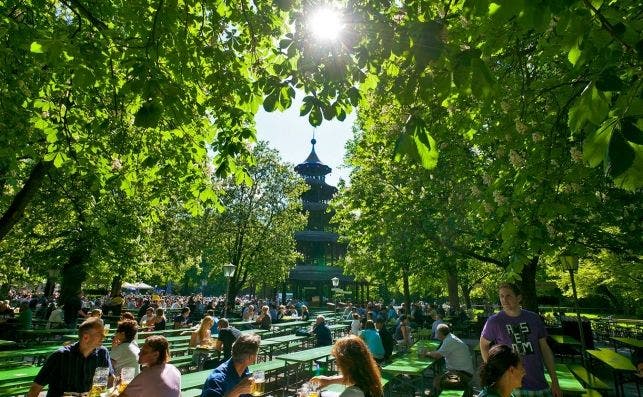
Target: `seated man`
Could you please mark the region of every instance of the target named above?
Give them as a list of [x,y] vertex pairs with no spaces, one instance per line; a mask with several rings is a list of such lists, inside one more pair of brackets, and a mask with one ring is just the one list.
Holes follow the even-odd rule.
[[189,319],[190,315],[190,308],[188,307],[184,307],[179,315],[174,318],[174,323],[173,325],[174,329],[184,328],[186,327],[190,327],[191,324]]
[[390,359],[390,358],[397,343],[390,332],[386,327],[385,319],[381,317],[376,320],[376,326],[377,330],[382,342],[385,351],[384,358],[386,360]]
[[232,353],[232,347],[236,340],[241,336],[241,332],[237,329],[229,325],[229,321],[225,318],[221,318],[218,323],[218,335],[217,339],[215,343],[215,349],[221,351],[223,355],[222,357],[223,361],[227,360],[231,357]]
[[448,378],[456,388],[463,388],[467,391],[465,395],[470,395],[471,383],[474,371],[472,363],[472,357],[466,344],[461,340],[450,332],[448,324],[440,324],[437,328],[437,338],[442,341],[440,348],[436,351],[426,353],[426,355],[437,360],[444,357],[446,365],[446,373],[435,377],[433,384],[433,391],[434,395],[439,395],[443,387],[443,381]]
[[232,357],[213,370],[206,380],[202,390],[201,397],[237,397],[241,395],[250,393],[252,382],[248,366],[255,363],[260,343],[260,337],[255,334],[247,334],[239,337],[232,347]]
[[316,317],[316,322],[312,329],[312,332],[315,336],[316,343],[316,347],[325,346],[329,346],[333,344],[332,338],[332,334],[328,326],[326,325],[324,316],[320,315]]
[[39,395],[45,385],[50,385],[46,396],[62,396],[64,392],[86,393],[90,391],[95,370],[99,367],[109,367],[110,385],[113,379],[113,371],[108,350],[102,346],[104,328],[101,319],[91,318],[81,324],[78,331],[79,341],[71,345],[62,347],[50,355],[34,380],[28,393],[27,397],[35,397]]

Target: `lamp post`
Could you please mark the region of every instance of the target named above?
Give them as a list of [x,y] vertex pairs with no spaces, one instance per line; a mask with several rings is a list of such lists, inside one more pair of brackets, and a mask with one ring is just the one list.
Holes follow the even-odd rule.
[[225,278],[226,276],[227,281],[227,285],[224,306],[224,318],[227,318],[227,312],[229,296],[230,280],[234,275],[236,268],[237,267],[230,263],[226,263],[228,264],[223,265],[223,270]]
[[[333,288],[334,289],[338,288],[339,284],[339,278],[335,277],[334,276],[331,280]],[[335,301],[336,296],[333,293],[333,301],[335,304],[335,312],[337,309],[337,304]]]
[[560,257],[560,261],[564,268],[569,271],[572,287],[573,296],[574,302],[574,307],[577,319],[578,326],[579,330],[581,347],[581,358],[583,367],[587,368],[585,361],[585,343],[584,332],[578,304],[577,292],[575,283],[574,272],[578,270],[579,266],[579,262],[578,257],[570,255],[564,255]]

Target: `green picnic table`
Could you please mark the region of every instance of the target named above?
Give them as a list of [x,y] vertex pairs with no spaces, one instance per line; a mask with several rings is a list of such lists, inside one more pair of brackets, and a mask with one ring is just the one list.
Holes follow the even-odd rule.
[[[182,391],[195,388],[201,388],[212,370],[205,370],[181,375],[181,389]],[[264,371],[267,378],[271,372],[285,367],[285,362],[278,360],[274,360],[268,362],[251,364],[248,368],[250,372],[258,370]]]
[[[566,394],[584,394],[586,390],[569,369],[566,364],[558,363],[556,365],[556,372],[560,388]],[[548,383],[551,384],[551,379],[546,370],[545,372],[545,377]]]
[[594,350],[587,350],[586,352],[591,356],[604,364],[612,370],[615,386],[616,396],[624,395],[622,375],[623,372],[634,372],[636,369],[630,360],[630,359],[618,353],[605,348]]
[[31,365],[33,366],[26,366],[12,369],[0,370],[0,387],[4,387],[7,383],[11,382],[12,383],[18,381],[27,380],[31,381],[38,373],[42,367]]
[[275,349],[285,345],[287,352],[289,351],[291,347],[290,342],[302,342],[310,338],[305,336],[286,335],[285,336],[273,337],[266,339],[262,339],[260,345],[260,350],[268,350],[269,360],[272,360],[274,348]]
[[[324,346],[320,347],[284,354],[275,357],[276,359],[284,361],[286,366],[290,363],[295,363],[308,364],[309,370],[312,374],[312,368],[313,362],[323,359],[327,362],[332,350],[332,346]],[[286,386],[289,386],[290,371],[287,372]]]
[[48,345],[50,346],[45,346],[34,348],[21,349],[5,351],[0,351],[0,361],[9,360],[14,360],[18,359],[21,360],[25,357],[33,357],[39,359],[50,354],[60,348],[60,346],[54,345]]
[[185,332],[189,334],[194,330],[190,328],[181,328],[179,329],[170,329],[154,331],[142,331],[137,334],[138,339],[144,339],[149,336],[156,335],[163,335],[161,336],[171,335],[182,334],[180,333]]
[[[411,351],[405,355],[397,357],[389,364],[383,367],[382,368],[382,373],[394,378],[399,382],[415,388],[414,380],[420,379],[420,385],[422,392],[425,388],[423,372],[434,365],[437,360],[429,357],[418,357],[417,351]],[[409,375],[408,379],[399,375]]]
[[17,342],[8,340],[0,340],[0,347],[12,347],[17,345]]
[[565,335],[549,335],[551,339],[555,341],[558,344],[562,345],[566,345],[574,347],[580,347],[581,343],[573,337]]
[[611,337],[614,343],[615,352],[617,348],[620,345],[626,346],[632,351],[636,349],[643,349],[643,340],[633,338],[625,337]]

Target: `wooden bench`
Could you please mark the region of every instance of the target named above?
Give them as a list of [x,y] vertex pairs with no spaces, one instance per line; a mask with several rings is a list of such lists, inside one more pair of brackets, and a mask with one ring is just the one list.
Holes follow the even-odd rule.
[[193,364],[193,360],[191,355],[186,355],[184,356],[176,357],[172,357],[170,363],[176,367],[180,369],[183,368],[188,368]]
[[607,391],[613,389],[609,385],[594,375],[589,372],[586,368],[579,364],[568,364],[568,367],[573,374],[582,382],[590,388],[597,390],[603,390]]

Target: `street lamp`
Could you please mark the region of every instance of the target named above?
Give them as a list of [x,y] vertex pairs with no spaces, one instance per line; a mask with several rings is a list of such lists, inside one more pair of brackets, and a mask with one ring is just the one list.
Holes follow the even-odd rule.
[[574,272],[578,270],[579,266],[579,261],[578,257],[570,255],[564,255],[560,257],[560,261],[564,269],[569,271],[572,287],[573,296],[574,302],[574,307],[576,314],[580,337],[581,349],[581,358],[583,367],[587,368],[585,361],[585,343],[584,332],[578,304],[577,292],[575,283]]
[[[336,277],[333,277],[331,280],[333,288],[335,289],[338,288],[340,279]],[[337,310],[337,302],[334,301],[336,300],[336,296],[333,296],[333,300],[335,304],[335,310]]]
[[226,263],[228,264],[223,265],[223,273],[227,280],[227,285],[225,298],[224,309],[224,318],[227,318],[227,312],[229,296],[230,280],[234,275],[236,268],[237,267],[230,263]]

